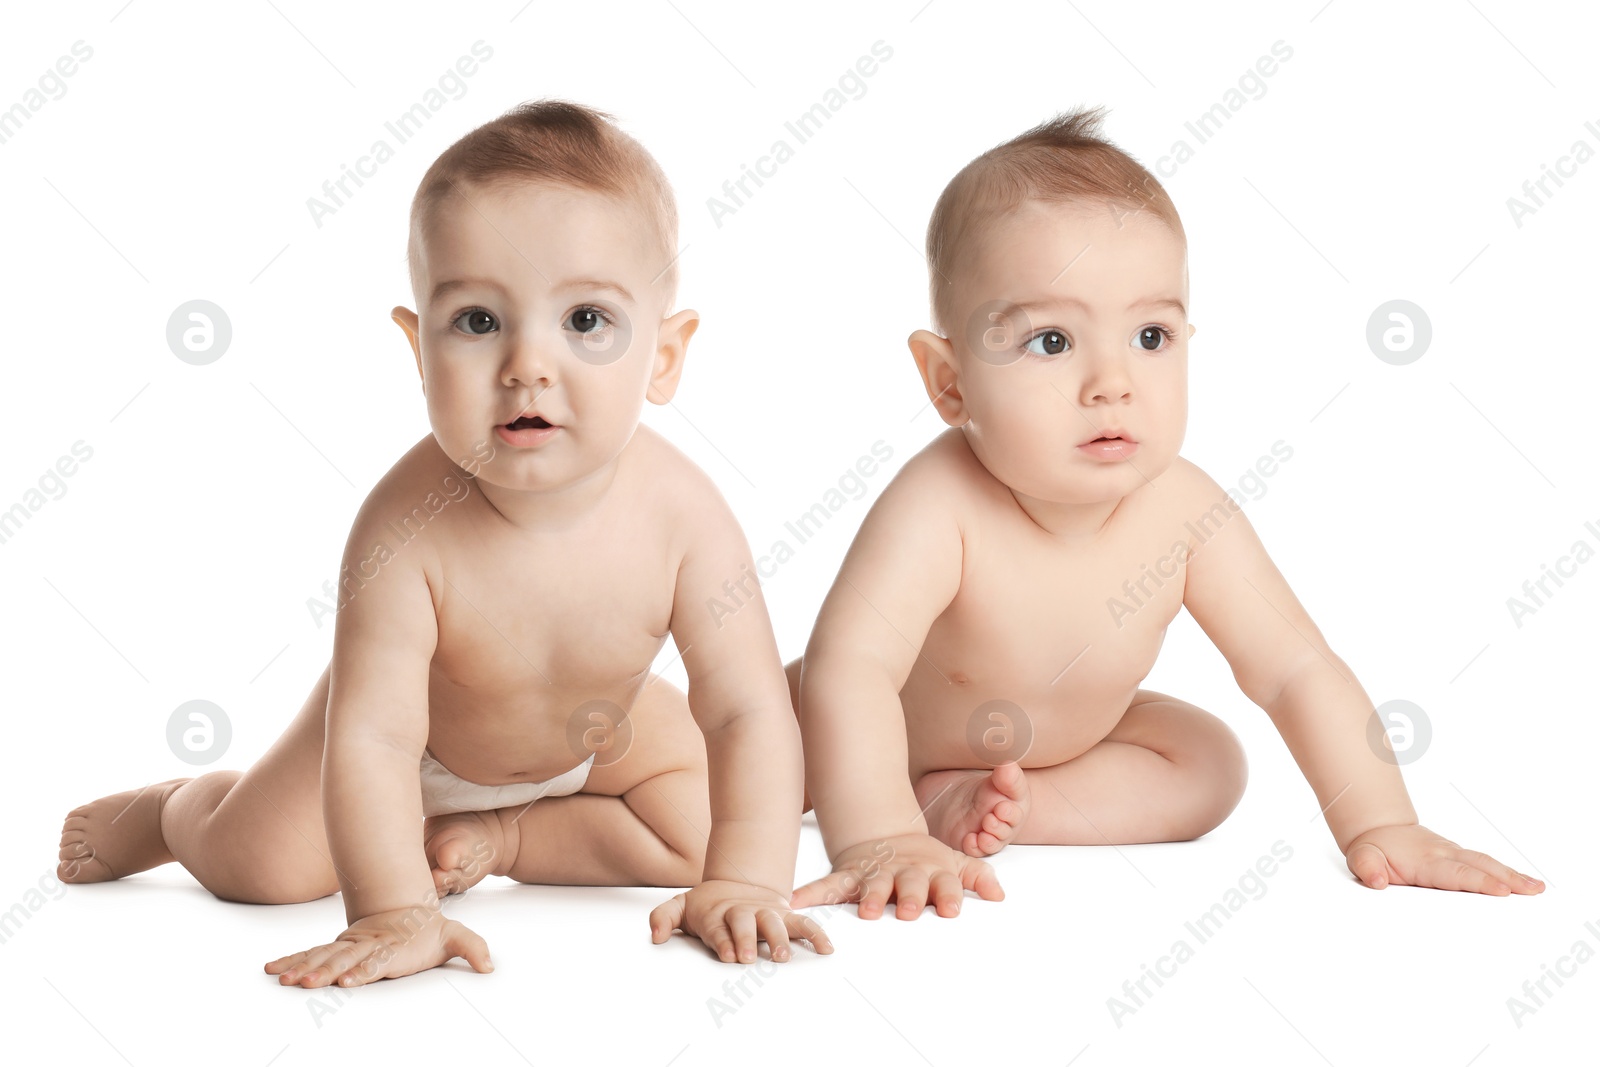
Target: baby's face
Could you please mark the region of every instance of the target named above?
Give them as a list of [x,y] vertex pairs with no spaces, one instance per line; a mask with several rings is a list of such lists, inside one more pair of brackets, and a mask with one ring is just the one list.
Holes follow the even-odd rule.
[[976,456],[1004,484],[1035,499],[1063,503],[1092,503],[1121,498],[1164,471],[1176,458],[1185,431],[1188,287],[1185,244],[1154,214],[1110,205],[1029,201],[989,228],[951,282],[954,316],[947,348],[953,350],[958,404],[940,408],[949,422],[963,427]]
[[694,312],[682,312],[665,323],[664,260],[639,209],[607,195],[559,186],[525,183],[491,190],[463,185],[437,205],[420,240],[420,265],[414,280],[419,314],[398,307],[394,316],[412,337],[434,436],[447,455],[486,483],[514,490],[546,490],[571,484],[608,465],[622,450],[636,429],[644,398],[664,404],[674,389],[683,345],[694,328]]

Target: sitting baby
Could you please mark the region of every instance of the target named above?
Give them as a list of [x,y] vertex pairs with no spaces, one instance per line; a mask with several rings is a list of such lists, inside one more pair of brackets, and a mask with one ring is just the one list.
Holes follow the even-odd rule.
[[1228,661],[1243,693],[1268,713],[1323,806],[1327,823],[1353,874],[1373,889],[1392,883],[1497,894],[1541,892],[1543,884],[1421,827],[1391,753],[1368,746],[1375,708],[1347,665],[1334,654],[1268,556],[1238,504],[1178,451],[1185,432],[1189,293],[1185,233],[1171,198],[1147,170],[1097,134],[1101,114],[1090,110],[1053,119],[975,158],[942,191],[927,231],[933,325],[910,335],[909,344],[932,405],[950,427],[904,465],[870,510],[821,609],[804,655],[786,667],[804,738],[807,790],[835,871],[795,893],[795,906],[854,899],[861,917],[877,918],[894,898],[900,919],[915,919],[927,904],[954,916],[967,889],[994,900],[1003,892],[984,859],[1010,843],[1089,844],[1186,840],[1206,833],[1232,812],[1246,784],[1246,758],[1232,731],[1214,715],[1171,695],[1140,688],[1179,609],[1186,607]]

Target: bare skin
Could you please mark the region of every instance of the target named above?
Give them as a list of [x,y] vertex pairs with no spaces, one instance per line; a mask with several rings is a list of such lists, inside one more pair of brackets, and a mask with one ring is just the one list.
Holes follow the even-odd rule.
[[1010,844],[1090,844],[1189,840],[1217,827],[1240,800],[1248,774],[1236,736],[1218,717],[1175,697],[1140,688],[1178,611],[1186,607],[1228,660],[1245,695],[1270,715],[1314,790],[1351,871],[1366,885],[1406,884],[1498,894],[1542,892],[1542,884],[1420,827],[1396,765],[1377,756],[1366,741],[1373,704],[1309,618],[1237,506],[1206,473],[1178,455],[1186,420],[1187,270],[1183,239],[1147,211],[1027,202],[984,234],[948,288],[958,327],[950,337],[919,329],[909,342],[931,402],[950,428],[905,464],[868,514],[824,603],[804,655],[785,668],[806,747],[807,785],[835,872],[797,890],[796,906],[856,899],[861,917],[876,918],[893,899],[900,919],[915,919],[930,902],[941,916],[956,915],[965,889],[999,900],[995,873],[982,859]]
[[[480,972],[492,969],[484,940],[439,912],[438,897],[494,873],[533,883],[693,886],[650,913],[651,939],[663,943],[675,928],[702,939],[725,962],[754,960],[758,940],[784,961],[793,936],[832,951],[818,925],[788,908],[798,834],[793,805],[803,792],[799,743],[764,602],[756,597],[730,618],[713,619],[705,601],[751,562],[742,531],[710,479],[670,443],[637,421],[643,400],[666,404],[675,391],[696,314],[668,314],[659,256],[631,207],[589,191],[528,184],[494,191],[461,186],[424,228],[415,285],[422,311],[394,310],[413,347],[433,428],[380,481],[361,507],[345,549],[332,661],[289,728],[256,765],[105,798],[71,812],[63,829],[60,876],[67,881],[106,880],[176,859],[219,898],[260,903],[302,902],[342,890],[349,927],[338,939],[266,964],[285,986],[353,985],[413,973],[461,956]],[[418,766],[425,748],[457,777],[486,785],[547,781],[596,755],[580,792],[489,812],[424,817]],[[648,669],[670,635],[691,681],[687,695]],[[557,429],[529,442],[510,423],[537,414]]]

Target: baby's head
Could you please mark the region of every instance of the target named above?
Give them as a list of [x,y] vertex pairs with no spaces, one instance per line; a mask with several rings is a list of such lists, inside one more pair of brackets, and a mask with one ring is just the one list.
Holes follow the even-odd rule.
[[[1188,283],[1185,232],[1169,196],[1148,170],[1098,135],[1099,109],[1058,116],[978,156],[943,189],[928,226],[927,247],[934,332],[918,330],[908,339],[929,395],[946,423],[962,427],[976,456],[998,480],[1033,499],[1061,503],[1094,503],[1120,498],[1165,470],[1177,456],[1185,430]],[[1123,435],[1119,443],[1088,444],[1107,431]]]
[[412,203],[408,258],[416,311],[397,306],[392,314],[412,342],[434,436],[448,456],[482,481],[511,490],[546,490],[577,482],[612,462],[635,433],[644,399],[666,404],[676,389],[687,344],[699,321],[693,310],[669,314],[677,293],[676,211],[671,188],[653,157],[602,113],[569,102],[545,100],[522,104],[465,135],[439,156],[423,177]]

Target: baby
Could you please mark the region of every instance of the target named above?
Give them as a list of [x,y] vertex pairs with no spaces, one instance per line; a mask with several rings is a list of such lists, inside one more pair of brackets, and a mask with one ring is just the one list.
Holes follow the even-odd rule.
[[[789,958],[791,936],[832,951],[818,925],[789,909],[803,785],[799,741],[767,612],[759,598],[720,621],[703,604],[752,559],[736,519],[706,474],[639,419],[644,399],[665,405],[675,393],[698,314],[676,311],[676,210],[669,185],[652,157],[603,113],[560,101],[539,101],[515,108],[458,140],[427,170],[412,204],[408,259],[417,310],[393,309],[415,355],[432,431],[400,458],[363,502],[344,549],[332,660],[288,729],[250,770],[215,772],[103,798],[69,813],[62,834],[59,877],[77,883],[119,878],[175,859],[218,898],[263,904],[305,901],[342,891],[349,928],[334,941],[265,964],[287,986],[357,985],[425,970],[460,955],[478,972],[492,969],[485,940],[440,912],[439,894],[463,890],[491,872],[529,883],[694,887],[651,912],[652,940],[662,943],[676,927],[703,940],[724,962],[752,962],[762,939],[776,961]],[[688,696],[649,670],[669,633],[684,657]]]
[[1139,688],[1179,607],[1187,608],[1228,661],[1243,693],[1268,713],[1316,794],[1350,871],[1372,889],[1391,883],[1496,894],[1542,892],[1542,884],[1420,826],[1387,743],[1368,745],[1375,709],[1346,664],[1333,653],[1270,559],[1238,505],[1207,474],[1178,455],[1185,430],[1188,284],[1185,232],[1167,192],[1141,165],[1099,136],[1099,110],[1057,117],[977,157],[946,186],[926,234],[934,331],[917,330],[908,341],[932,404],[950,427],[904,465],[869,512],[822,607],[804,655],[786,668],[805,743],[806,783],[834,871],[795,893],[794,906],[855,899],[861,917],[877,918],[894,898],[899,918],[956,914],[967,889],[988,900],[1003,897],[993,869],[981,859],[1010,844],[1128,843],[1194,839],[1215,827],[1236,807],[1246,783],[1246,758],[1230,728],[1208,712],[1167,694]]

